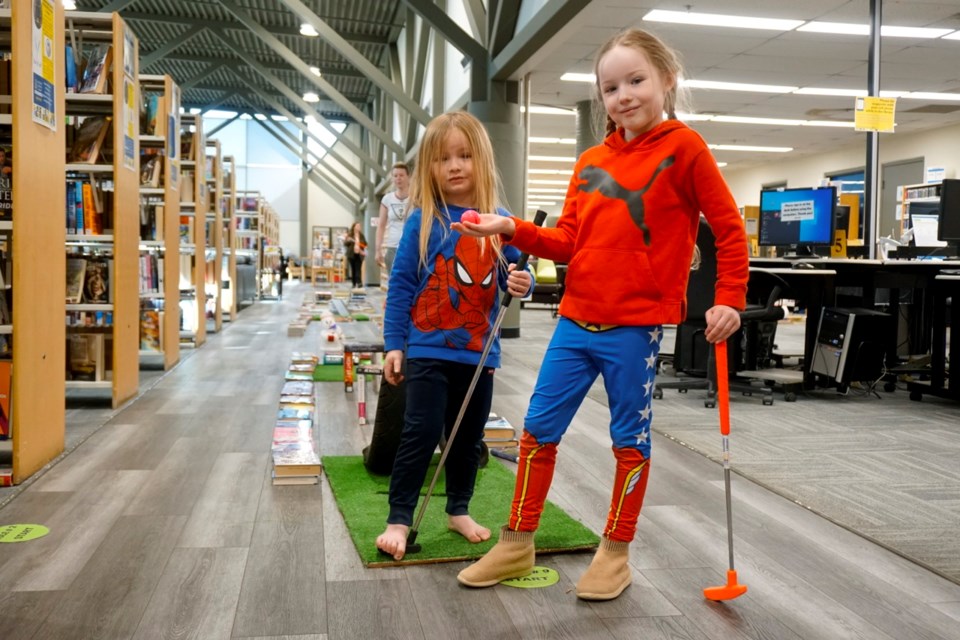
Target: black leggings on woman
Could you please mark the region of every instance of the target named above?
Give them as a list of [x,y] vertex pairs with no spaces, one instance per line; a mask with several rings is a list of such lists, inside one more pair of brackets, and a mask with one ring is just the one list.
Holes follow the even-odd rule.
[[363,285],[362,271],[363,255],[356,254],[351,256],[349,260],[352,283],[353,287],[362,287]]

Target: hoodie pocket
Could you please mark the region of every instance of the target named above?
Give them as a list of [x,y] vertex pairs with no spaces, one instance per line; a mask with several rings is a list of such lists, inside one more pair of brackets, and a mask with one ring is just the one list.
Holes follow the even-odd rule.
[[605,249],[580,249],[570,263],[565,283],[566,293],[581,298],[599,302],[604,301],[616,304],[629,303],[638,298],[654,302],[660,301],[663,296],[649,261],[647,251],[621,251]]

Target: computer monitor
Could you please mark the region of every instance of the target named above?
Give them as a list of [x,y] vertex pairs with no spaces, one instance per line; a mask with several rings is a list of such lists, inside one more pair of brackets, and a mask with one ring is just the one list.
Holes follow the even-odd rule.
[[818,246],[829,246],[833,244],[837,201],[835,186],[822,187],[762,190],[760,196],[759,237],[758,242],[760,246],[786,247],[794,254],[787,257],[811,257],[815,255],[814,248]]
[[947,246],[947,242],[938,239],[939,233],[939,202],[910,202],[907,204],[910,227],[913,231],[910,246],[921,248],[930,248]]
[[960,245],[960,179],[944,179],[942,183],[939,207],[940,214],[939,221],[938,239],[947,242],[952,245]]

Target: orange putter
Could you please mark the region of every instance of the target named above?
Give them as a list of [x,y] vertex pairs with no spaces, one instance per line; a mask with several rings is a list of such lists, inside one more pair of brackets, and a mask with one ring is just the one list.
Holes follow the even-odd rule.
[[715,348],[717,392],[719,407],[720,430],[722,437],[722,454],[725,490],[728,546],[729,554],[729,566],[726,585],[704,588],[704,597],[713,601],[721,601],[732,600],[746,593],[748,586],[738,583],[736,571],[734,565],[731,490],[731,485],[729,461],[729,436],[730,428],[727,350],[727,345],[725,341],[716,343]]

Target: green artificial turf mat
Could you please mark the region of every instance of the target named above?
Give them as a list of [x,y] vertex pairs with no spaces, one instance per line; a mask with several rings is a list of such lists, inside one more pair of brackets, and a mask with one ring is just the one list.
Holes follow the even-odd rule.
[[336,381],[343,382],[343,364],[318,364],[315,368],[313,374],[313,380],[316,382],[323,382]]
[[[438,481],[419,529],[417,541],[423,547],[419,553],[409,555],[398,561],[379,552],[375,544],[376,537],[383,532],[388,511],[389,477],[372,475],[365,469],[361,456],[326,456],[322,459],[324,471],[353,542],[363,563],[369,567],[381,567],[478,559],[495,544],[500,526],[506,523],[514,488],[515,476],[499,462],[491,460],[488,466],[479,470],[476,488],[470,507],[471,515],[476,521],[491,529],[492,535],[489,541],[476,544],[468,542],[461,536],[447,529],[443,475]],[[548,500],[535,538],[537,554],[585,550],[595,548],[600,538]],[[432,465],[427,475],[421,495],[425,492],[436,468]]]

